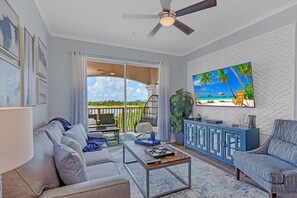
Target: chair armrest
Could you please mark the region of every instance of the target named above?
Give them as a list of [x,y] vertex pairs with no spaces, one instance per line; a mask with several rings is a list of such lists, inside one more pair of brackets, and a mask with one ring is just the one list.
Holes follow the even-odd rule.
[[109,198],[111,197],[116,198],[130,198],[130,183],[128,179],[121,175],[117,175],[99,179],[75,184],[61,187],[44,191],[39,198],[50,198],[54,197],[65,198],[77,198],[86,197]]
[[296,189],[297,183],[297,167],[294,169],[282,172],[285,178],[284,179],[285,188],[288,190],[285,190],[289,193],[297,193],[297,187]]
[[257,148],[253,150],[247,151],[247,153],[254,154],[268,154],[269,142],[271,141],[267,142],[258,148]]
[[99,132],[93,132],[86,134],[90,137],[101,138],[103,138],[103,133]]

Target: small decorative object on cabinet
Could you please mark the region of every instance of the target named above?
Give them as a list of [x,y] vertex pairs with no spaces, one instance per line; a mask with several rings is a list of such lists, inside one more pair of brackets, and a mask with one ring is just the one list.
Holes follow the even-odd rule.
[[259,129],[255,128],[254,129],[244,128],[235,128],[227,125],[221,124],[213,124],[202,121],[193,120],[189,119],[184,119],[184,146],[203,153],[223,162],[233,165],[233,155],[234,151],[246,151],[254,149],[259,147]]

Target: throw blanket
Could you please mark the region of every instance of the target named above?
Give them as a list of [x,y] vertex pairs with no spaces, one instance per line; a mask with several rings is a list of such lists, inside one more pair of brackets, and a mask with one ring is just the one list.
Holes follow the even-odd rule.
[[70,122],[63,118],[57,117],[55,118],[50,121],[49,122],[49,123],[53,121],[59,121],[62,125],[65,131],[68,131],[69,130],[71,126]]
[[83,149],[83,152],[90,152],[100,150],[103,145],[107,143],[107,139],[105,138],[104,138],[88,137],[87,144]]

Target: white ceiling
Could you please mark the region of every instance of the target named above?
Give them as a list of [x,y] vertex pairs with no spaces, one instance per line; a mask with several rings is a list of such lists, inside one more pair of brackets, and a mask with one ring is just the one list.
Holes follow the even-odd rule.
[[[161,11],[160,0],[57,0],[35,0],[37,6],[49,30],[50,34],[54,36],[87,41],[150,51],[159,52],[176,55],[183,55],[202,47],[231,33],[239,30],[243,28],[293,5],[297,3],[297,0],[218,0],[217,7],[187,15],[178,19],[183,22],[195,30],[195,32],[188,36],[173,26],[169,27],[164,27],[152,38],[147,37],[148,33],[157,25],[159,19],[140,19],[134,20],[121,18],[124,13],[157,14]],[[176,11],[180,9],[196,3],[202,0],[172,0],[172,9]]]

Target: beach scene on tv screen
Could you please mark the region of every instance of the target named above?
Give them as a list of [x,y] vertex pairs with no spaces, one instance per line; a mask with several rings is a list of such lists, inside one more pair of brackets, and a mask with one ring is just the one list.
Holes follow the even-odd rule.
[[195,100],[196,105],[211,106],[228,106],[251,107],[255,107],[254,99],[253,82],[251,64],[250,62],[247,63],[245,63],[212,71],[199,74],[193,75],[193,79]]

